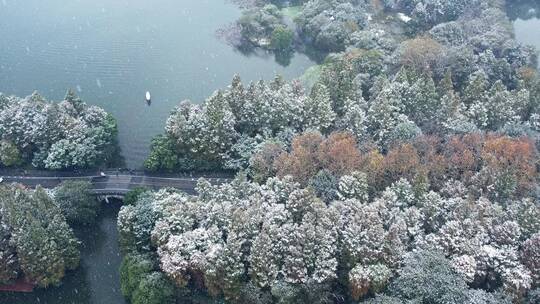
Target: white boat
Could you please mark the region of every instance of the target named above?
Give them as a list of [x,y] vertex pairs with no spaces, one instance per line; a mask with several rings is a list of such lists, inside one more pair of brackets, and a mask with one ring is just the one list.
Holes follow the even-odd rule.
[[146,94],[146,100],[147,102],[151,101],[151,96],[149,91],[147,91]]

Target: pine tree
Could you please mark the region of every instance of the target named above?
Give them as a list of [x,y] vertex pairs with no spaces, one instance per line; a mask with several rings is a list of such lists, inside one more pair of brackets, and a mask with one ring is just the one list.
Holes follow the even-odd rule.
[[486,111],[487,109],[486,118],[486,128],[490,130],[496,130],[502,127],[508,121],[513,119],[521,111],[517,106],[516,98],[508,91],[503,83],[499,80],[493,84],[489,92],[489,96],[487,100]]
[[342,58],[339,58],[334,62],[326,67],[323,71],[321,75],[319,84],[325,85],[328,89],[328,93],[332,103],[332,110],[339,115],[343,115],[343,105],[348,98],[353,100],[358,99],[359,91],[358,93],[359,88],[355,84],[354,79],[358,73],[354,69],[353,59],[346,57]]
[[369,199],[369,187],[366,173],[358,172],[354,172],[350,175],[346,175],[341,177],[339,182],[338,189],[338,195],[341,200],[350,199],[354,199],[359,201],[363,203],[367,203]]
[[298,225],[293,224],[291,225],[288,224],[281,227],[286,237],[284,244],[283,253],[284,257],[282,271],[285,277],[284,280],[289,283],[296,284],[307,282],[308,273],[307,266],[304,260],[304,254],[302,245],[305,241],[305,236],[299,229]]
[[[11,241],[11,234],[10,227],[4,224],[0,225],[0,284],[7,284],[12,281],[18,278],[20,271],[17,255],[16,249]],[[4,221],[0,216],[0,223],[4,223]]]
[[488,121],[487,115],[488,97],[488,90],[489,86],[488,81],[488,77],[481,69],[470,76],[468,84],[463,92],[462,99],[466,107],[466,111],[464,114],[475,122],[477,126],[483,128],[487,127]]
[[368,131],[374,140],[380,144],[384,144],[388,141],[390,134],[401,121],[403,121],[402,113],[400,112],[401,104],[397,96],[395,96],[393,91],[387,88],[383,90],[371,104],[368,113]]
[[21,273],[18,274],[42,287],[58,284],[68,270],[72,270],[78,266],[80,255],[78,247],[79,243],[67,223],[60,210],[44,190],[39,188],[31,192],[16,187],[11,185],[10,188],[0,191],[0,204],[2,225],[10,227],[11,233],[11,244],[15,249]]
[[305,130],[311,129],[321,131],[326,131],[331,127],[336,117],[336,113],[332,109],[330,97],[327,87],[321,84],[319,84],[313,87],[310,97],[305,102],[303,112],[303,118]]
[[367,104],[361,96],[359,101],[354,101],[349,99],[345,102],[344,107],[344,112],[343,116],[338,119],[336,125],[339,129],[351,132],[356,138],[359,141],[363,140],[366,136],[367,130],[367,121],[366,112]]
[[253,242],[251,249],[252,254],[250,256],[250,275],[252,280],[260,287],[268,287],[272,285],[276,279],[280,271],[280,267],[278,263],[281,255],[275,251],[276,248],[274,243],[277,241],[276,227],[269,225],[263,228],[260,233]]
[[235,123],[234,116],[224,97],[222,92],[219,91],[208,99],[203,108],[202,125],[199,126],[200,136],[201,151],[209,161],[215,161],[220,162],[221,154],[226,152],[233,144],[237,137],[237,133],[234,127]]
[[66,101],[74,107],[78,113],[82,112],[83,108],[84,110],[85,105],[83,102],[76,94],[72,89],[69,89],[67,92],[65,97],[64,98],[65,102]]
[[441,96],[447,95],[451,93],[455,93],[455,89],[454,84],[452,77],[452,73],[451,69],[447,69],[442,80],[438,83],[437,89],[440,97]]
[[440,103],[436,111],[435,115],[435,119],[436,129],[443,130],[448,122],[454,119],[459,115],[464,115],[459,111],[463,111],[463,105],[459,96],[453,89],[453,84],[451,78],[450,73],[447,73],[445,77],[439,85],[440,99]]
[[462,99],[465,104],[470,105],[476,102],[484,102],[487,97],[487,92],[489,87],[488,78],[486,74],[483,70],[479,70],[471,75],[469,78],[468,83],[463,93]]
[[431,126],[436,118],[436,113],[439,108],[440,101],[436,92],[435,84],[432,78],[428,76],[423,76],[414,82],[407,90],[403,103],[406,109],[405,114],[418,125],[427,129],[433,128]]
[[388,283],[392,275],[391,271],[385,264],[377,264],[365,266],[359,264],[352,269],[349,273],[349,285],[353,299],[358,300],[370,292],[377,293],[383,290]]
[[235,117],[235,121],[237,122],[239,130],[240,132],[242,129],[241,122],[245,114],[246,98],[246,94],[245,89],[242,83],[242,81],[239,75],[235,75],[233,78],[232,83],[228,91],[226,92],[224,97],[227,101],[231,110]]

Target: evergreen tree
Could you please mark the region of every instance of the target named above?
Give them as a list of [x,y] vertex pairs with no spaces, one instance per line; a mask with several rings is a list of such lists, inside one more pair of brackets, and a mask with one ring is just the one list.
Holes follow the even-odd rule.
[[171,304],[175,303],[174,295],[175,293],[174,287],[168,278],[164,276],[161,272],[153,272],[144,277],[140,282],[138,288],[134,291],[131,303],[136,304]]
[[487,115],[488,95],[489,84],[487,75],[482,71],[478,71],[471,75],[468,84],[463,93],[462,100],[467,108],[465,114],[475,122],[477,126],[483,128],[487,127],[488,121]]
[[[114,118],[102,109],[94,106],[88,106],[83,102],[72,91],[67,94],[65,101],[57,103],[47,101],[37,93],[23,99],[16,97],[11,97],[9,102],[0,112],[0,142],[8,142],[14,145],[21,155],[22,161],[16,161],[32,165],[39,168],[56,169],[79,168],[89,168],[104,164],[112,160],[117,152],[116,145],[117,128]],[[11,147],[10,152],[5,156],[10,158],[9,162],[16,160],[16,150]]]
[[10,141],[2,140],[0,143],[0,163],[4,166],[9,167],[21,165],[23,161],[21,153],[17,146]]
[[322,170],[317,173],[317,175],[311,179],[309,184],[313,189],[316,195],[324,201],[328,203],[338,198],[338,194],[337,190],[338,186],[338,181],[335,176],[331,174],[328,170]]
[[239,125],[238,130],[239,131],[243,130],[242,126],[243,119],[245,114],[246,92],[239,75],[235,75],[233,78],[232,83],[229,89],[226,93],[224,98],[226,99],[232,112],[234,115],[236,123]]
[[[0,225],[0,284],[8,284],[12,281],[18,278],[20,271],[21,271],[18,262],[17,253],[15,248],[11,241],[11,231],[7,225],[3,224],[4,225]],[[4,219],[0,218],[0,223],[4,223]]]
[[320,77],[320,84],[323,84],[327,88],[332,104],[332,109],[339,116],[343,114],[343,107],[346,100],[357,100],[359,96],[358,88],[355,84],[354,79],[356,77],[357,73],[354,68],[353,61],[349,58],[345,57],[335,59],[335,61],[325,67]]
[[73,106],[73,108],[78,112],[76,113],[81,113],[86,105],[84,103],[76,94],[72,89],[69,89],[67,92],[65,97],[64,98],[65,102],[66,101]]
[[399,275],[392,285],[391,291],[394,295],[398,296],[404,300],[410,300],[422,302],[437,303],[461,303],[467,299],[466,291],[467,287],[466,283],[451,269],[449,261],[441,254],[432,252],[420,251],[406,256],[404,267],[399,271]]
[[0,190],[0,205],[2,212],[2,223],[11,229],[11,242],[14,246],[19,263],[22,276],[42,287],[59,284],[66,271],[76,268],[79,262],[80,255],[78,247],[79,243],[67,223],[59,208],[55,205],[51,198],[40,188],[32,192],[28,192],[14,186]]
[[332,126],[336,115],[332,109],[331,102],[327,87],[321,84],[319,84],[313,87],[311,94],[304,105],[303,116],[304,128],[307,130],[311,129],[321,131],[325,131]]
[[489,92],[487,111],[487,128],[491,130],[496,130],[504,126],[507,122],[520,121],[528,102],[529,97],[528,95],[528,91],[523,90],[519,91],[509,92],[501,80],[494,83]]
[[[175,142],[170,138],[165,135],[155,137],[152,141],[150,154],[145,161],[144,165],[146,169],[153,171],[172,171],[178,168],[180,163],[178,159],[176,147]],[[179,168],[185,170],[193,169],[192,164],[187,163],[186,166]]]
[[400,111],[401,104],[397,96],[395,96],[393,91],[389,89],[384,89],[371,104],[368,113],[368,131],[375,141],[381,144],[386,144],[389,139],[390,133],[394,130],[397,125],[405,119]]
[[92,185],[90,182],[78,181],[66,181],[54,190],[54,199],[57,204],[62,210],[67,220],[73,224],[90,224],[94,223],[97,216],[97,212],[99,211],[100,204],[92,192]]
[[366,173],[358,172],[354,172],[350,175],[345,175],[340,178],[338,188],[338,195],[341,200],[350,199],[355,199],[361,202],[368,202],[369,198],[369,187]]
[[338,129],[348,131],[354,135],[357,139],[359,141],[363,140],[366,136],[367,130],[367,119],[366,110],[367,104],[364,99],[360,96],[360,100],[356,101],[351,100],[347,100],[344,105],[344,113],[342,117],[338,118],[336,125]]
[[203,110],[205,114],[204,117],[203,126],[201,126],[201,135],[203,139],[203,146],[202,153],[207,153],[211,159],[228,150],[232,145],[236,138],[237,134],[234,128],[235,123],[234,116],[230,108],[224,98],[222,92],[218,92],[205,103]]
[[434,121],[437,117],[436,114],[440,105],[440,101],[436,92],[435,84],[432,78],[428,76],[423,76],[411,84],[406,93],[403,103],[405,107],[405,114],[418,125],[428,130],[433,129]]

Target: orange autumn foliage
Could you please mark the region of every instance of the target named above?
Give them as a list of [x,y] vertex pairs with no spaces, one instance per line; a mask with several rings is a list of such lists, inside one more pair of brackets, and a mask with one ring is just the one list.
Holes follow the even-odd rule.
[[328,138],[321,143],[318,152],[318,159],[323,168],[328,170],[336,176],[340,176],[351,173],[360,167],[361,161],[361,155],[359,150],[357,147],[357,142],[355,138],[352,134],[343,132],[337,132],[331,134]]
[[320,145],[324,139],[320,133],[316,132],[307,132],[298,136],[293,139],[292,145],[290,153],[283,153],[278,157],[274,163],[275,170],[278,177],[283,177],[287,175],[294,176],[295,180],[303,184],[307,183],[309,179],[317,174],[321,167],[318,160],[317,153]]
[[442,139],[436,136],[421,136],[415,140],[413,144],[418,152],[419,157],[422,168],[417,171],[433,185],[438,187],[445,182],[448,171],[448,163],[445,157],[441,152],[443,143]]
[[468,134],[463,136],[453,136],[449,138],[441,148],[445,160],[445,164],[447,167],[447,174],[442,178],[446,179],[468,180],[479,170],[480,164],[480,154],[483,140],[483,136],[479,134]]
[[482,152],[482,158],[484,165],[495,171],[509,173],[515,176],[518,186],[522,190],[529,189],[535,181],[537,172],[536,169],[536,152],[534,144],[529,138],[522,138],[516,139],[508,137],[489,137],[485,143]]
[[371,185],[379,190],[383,190],[379,186],[383,187],[385,179],[384,172],[385,174],[385,156],[377,150],[375,149],[367,153],[364,158],[361,168],[361,171],[367,174],[369,180]]
[[293,140],[291,152],[283,154],[274,162],[278,178],[288,175],[293,176],[296,181],[305,184],[322,169],[327,169],[335,175],[340,176],[354,171],[360,167],[361,160],[361,156],[357,147],[357,143],[353,135],[349,133],[341,132],[332,133],[326,140],[320,133],[314,132],[308,132],[298,136]]
[[[533,142],[527,138],[512,138],[498,135],[472,134],[453,136],[443,139],[436,136],[422,136],[411,142],[394,146],[385,155],[367,144],[363,146],[365,150],[361,152],[353,135],[345,132],[336,132],[325,138],[320,134],[312,131],[298,136],[293,140],[291,152],[283,152],[273,164],[278,177],[289,175],[305,186],[321,169],[326,169],[338,178],[356,171],[361,171],[367,174],[370,186],[375,190],[381,190],[403,177],[412,182],[428,182],[433,190],[438,190],[450,179],[458,180],[468,185],[478,182],[478,174],[491,174],[495,177],[501,174],[511,174],[517,181],[519,192],[530,190],[537,176],[536,166],[537,152]],[[476,184],[479,188],[489,186]],[[490,169],[486,172],[483,168]]]
[[385,179],[391,181],[395,181],[401,178],[405,178],[409,180],[413,180],[417,173],[420,168],[420,161],[418,153],[415,147],[411,144],[406,143],[398,146],[389,151],[385,158],[384,164],[385,172]]

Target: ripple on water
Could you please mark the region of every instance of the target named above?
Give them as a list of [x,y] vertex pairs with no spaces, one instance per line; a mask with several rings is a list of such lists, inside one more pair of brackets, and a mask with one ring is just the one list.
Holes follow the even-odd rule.
[[[201,102],[215,90],[227,86],[235,73],[240,73],[244,81],[273,78],[276,72],[282,73],[287,78],[299,77],[313,63],[304,55],[296,55],[289,66],[285,68],[276,63],[272,56],[244,56],[216,39],[215,30],[235,20],[240,15],[237,7],[220,0],[158,0],[149,2],[141,0],[129,1],[91,0],[68,1],[58,0],[26,0],[23,4],[12,5],[8,0],[7,8],[0,10],[0,35],[5,43],[0,43],[0,92],[24,96],[36,89],[50,99],[57,100],[63,98],[67,88],[76,88],[85,102],[103,107],[117,118],[119,126],[119,141],[129,167],[141,167],[146,156],[153,136],[162,132],[168,114],[179,101],[186,99]],[[145,91],[152,91],[153,103],[149,108],[144,101]]]

